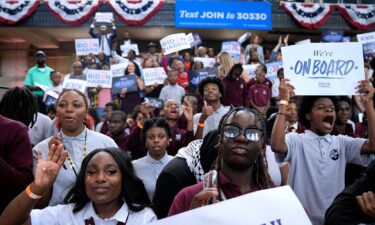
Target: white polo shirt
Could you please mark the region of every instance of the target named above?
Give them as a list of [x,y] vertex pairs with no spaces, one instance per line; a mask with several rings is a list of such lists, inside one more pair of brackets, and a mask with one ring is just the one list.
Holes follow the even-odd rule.
[[287,156],[278,154],[277,160],[282,161],[289,162],[289,170],[288,183],[292,188],[306,210],[311,220],[314,225],[323,224],[324,220],[325,212],[334,199],[345,187],[345,168],[347,163],[351,163],[366,166],[372,161],[370,155],[361,155],[360,152],[363,145],[367,139],[355,138],[341,135],[335,136],[327,135],[323,136],[319,136],[310,130],[306,130],[305,133],[300,134],[293,132],[287,134],[285,139],[288,149]]
[[96,225],[117,225],[118,222],[123,222],[124,224],[127,218],[127,225],[140,225],[147,224],[153,221],[157,221],[157,218],[153,211],[149,208],[145,208],[141,211],[137,212],[130,211],[125,202],[123,205],[117,212],[114,216],[106,219],[102,219],[96,214],[92,204],[92,202],[90,202],[81,210],[76,213],[73,213],[74,204],[73,203],[65,205],[59,205],[42,209],[41,210],[37,209],[32,210],[30,216],[32,225],[52,225],[50,224],[59,225],[84,225],[86,220],[92,218]]

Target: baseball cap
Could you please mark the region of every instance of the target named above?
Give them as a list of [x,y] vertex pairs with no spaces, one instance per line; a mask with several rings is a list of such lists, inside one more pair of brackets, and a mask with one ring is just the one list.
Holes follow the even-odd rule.
[[149,42],[147,46],[150,48],[151,47],[157,47],[157,46],[154,42],[150,42],[150,44]]
[[45,58],[46,55],[44,51],[37,51],[35,55],[38,56],[39,55],[43,55]]

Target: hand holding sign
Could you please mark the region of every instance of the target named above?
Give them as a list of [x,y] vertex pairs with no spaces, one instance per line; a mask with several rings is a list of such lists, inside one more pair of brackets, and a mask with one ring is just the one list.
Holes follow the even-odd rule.
[[190,209],[192,209],[204,206],[209,204],[212,199],[216,199],[217,198],[219,194],[216,188],[210,188],[212,189],[208,189],[200,191],[199,193],[195,195],[193,199],[191,204]]
[[368,80],[361,80],[360,82],[359,80],[359,85],[356,87],[357,91],[357,93],[362,94],[362,101],[366,104],[373,104],[373,98],[375,90],[373,86],[372,86]]
[[295,96],[294,95],[294,87],[289,83],[287,83],[288,79],[283,79],[280,81],[279,88],[279,95],[281,100],[284,100],[289,101],[291,97]]

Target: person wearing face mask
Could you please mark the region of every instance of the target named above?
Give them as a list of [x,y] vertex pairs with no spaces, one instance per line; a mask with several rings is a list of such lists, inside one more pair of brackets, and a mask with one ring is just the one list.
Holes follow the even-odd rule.
[[143,157],[132,162],[135,169],[136,175],[142,180],[144,184],[150,200],[152,200],[154,196],[156,182],[159,175],[161,171],[168,162],[173,159],[173,156],[167,154],[167,150],[170,140],[172,136],[172,132],[170,127],[167,121],[163,118],[151,118],[153,119],[146,120],[143,126],[142,137],[145,142],[145,144],[147,151],[147,155]]
[[299,120],[306,129],[304,133],[300,134],[292,132],[285,135],[285,128],[286,112],[290,98],[294,93],[294,87],[284,80],[282,80],[279,86],[280,98],[281,96],[280,106],[272,132],[271,139],[271,148],[277,155],[278,162],[289,162],[289,172],[288,183],[292,188],[310,217],[312,224],[317,225],[323,224],[325,212],[334,199],[345,187],[345,168],[347,163],[351,163],[366,166],[371,162],[371,157],[369,154],[375,153],[375,112],[372,99],[375,91],[368,80],[360,81],[357,87],[358,94],[362,94],[362,98],[368,115],[368,125],[369,139],[355,138],[342,135],[335,136],[329,134],[332,132],[336,118],[335,104],[336,98],[332,96],[307,96],[303,97],[300,105],[299,115]]
[[52,80],[51,82],[50,76],[51,72],[55,70],[51,68],[46,65],[46,56],[45,52],[41,51],[37,51],[35,55],[36,55],[37,61],[35,66],[29,69],[26,75],[24,82],[25,87],[26,87],[37,97],[39,109],[39,112],[44,113],[46,112],[46,106],[44,102],[43,101],[44,92],[42,88],[41,87],[49,88],[53,87]]
[[69,187],[73,185],[80,170],[82,161],[91,151],[97,148],[113,147],[117,147],[116,143],[109,137],[86,128],[85,123],[88,111],[88,104],[84,94],[74,89],[66,89],[61,93],[56,101],[57,123],[58,127],[62,126],[59,133],[37,144],[33,149],[33,164],[35,169],[38,162],[38,150],[43,152],[43,156],[46,157],[48,153],[50,144],[63,144],[64,148],[68,153],[67,159],[64,163],[64,168],[59,173],[52,187],[48,193],[44,195],[43,203],[52,206],[62,203],[68,191]]
[[233,66],[230,70],[228,74],[223,78],[223,82],[225,86],[225,91],[223,101],[223,105],[228,106],[232,106],[236,107],[241,106],[246,106],[247,98],[247,88],[246,83],[242,77],[243,69],[242,65],[239,63]]
[[233,109],[226,114],[220,122],[219,129],[218,155],[215,167],[216,175],[211,175],[216,178],[217,185],[208,188],[204,186],[203,182],[188,187],[181,190],[175,198],[169,211],[168,216],[172,216],[192,209],[204,206],[211,202],[223,201],[243,195],[252,192],[273,187],[274,186],[267,170],[265,153],[266,147],[266,127],[264,118],[253,109],[239,107]]
[[63,148],[62,144],[56,145],[53,144],[47,156],[42,156],[42,152],[38,152],[38,163],[36,167],[34,181],[9,204],[8,207],[0,217],[0,224],[5,225],[13,225],[24,224],[41,225],[54,224],[58,225],[75,224],[85,224],[89,225],[102,224],[111,224],[142,225],[147,224],[157,219],[152,210],[148,206],[150,205],[145,188],[141,180],[134,174],[134,170],[130,160],[125,154],[118,149],[114,148],[105,148],[97,149],[88,154],[82,163],[82,168],[77,176],[77,182],[74,182],[63,204],[38,210],[33,208],[42,196],[46,195],[56,179],[59,173],[63,170],[63,166],[68,154]]

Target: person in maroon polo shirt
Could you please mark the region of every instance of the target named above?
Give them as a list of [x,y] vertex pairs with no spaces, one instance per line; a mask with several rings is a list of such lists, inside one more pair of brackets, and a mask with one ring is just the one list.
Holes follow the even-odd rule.
[[202,182],[185,188],[178,193],[173,202],[168,214],[170,216],[187,211],[191,209],[206,205],[210,202],[216,202],[237,197],[250,192],[273,187],[272,181],[269,175],[265,164],[266,128],[264,118],[253,109],[239,107],[233,109],[226,114],[220,122],[219,131],[219,151],[216,165],[217,177],[217,187],[212,187],[204,190]]
[[125,113],[120,110],[116,110],[116,111],[111,112],[108,118],[108,130],[107,136],[111,137],[116,143],[120,149],[128,153],[126,149],[126,146],[128,141],[129,135],[125,133],[125,129],[127,126],[127,118]]
[[223,105],[228,106],[232,106],[236,107],[241,106],[247,106],[247,87],[246,82],[242,79],[241,75],[243,71],[243,66],[239,63],[233,66],[230,70],[228,74],[223,78],[223,82],[225,86],[225,91],[223,101]]
[[256,69],[255,74],[256,72],[256,84],[255,84],[251,86],[250,87],[248,91],[248,105],[253,108],[262,115],[265,116],[270,105],[270,100],[272,96],[272,94],[270,88],[264,83],[265,81],[265,76],[267,72],[267,68],[264,64],[260,64]]

